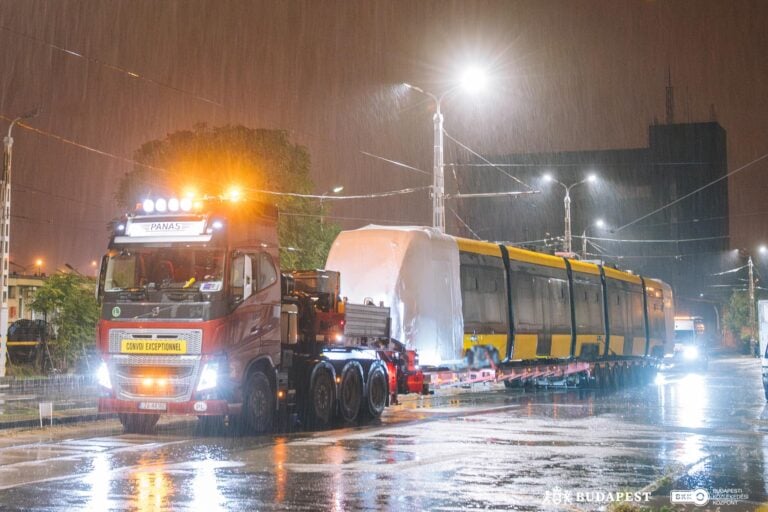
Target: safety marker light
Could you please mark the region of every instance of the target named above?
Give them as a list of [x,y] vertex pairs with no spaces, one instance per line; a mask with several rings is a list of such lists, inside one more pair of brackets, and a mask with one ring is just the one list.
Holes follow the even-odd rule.
[[174,197],[168,200],[168,210],[172,212],[176,212],[179,210],[180,204],[178,199]]
[[155,210],[155,206],[154,202],[150,199],[145,199],[142,204],[143,208],[143,210],[147,213],[151,213]]
[[192,208],[192,199],[188,197],[187,197],[180,199],[180,207],[182,211],[189,212]]
[[155,201],[155,207],[156,211],[161,212],[165,212],[167,209],[167,203],[165,199],[161,198],[160,198]]

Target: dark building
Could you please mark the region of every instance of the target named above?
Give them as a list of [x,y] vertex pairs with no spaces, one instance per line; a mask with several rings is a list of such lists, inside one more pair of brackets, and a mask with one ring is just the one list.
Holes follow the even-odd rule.
[[[563,245],[565,188],[555,183],[541,180],[546,172],[565,185],[577,184],[593,172],[599,179],[575,186],[570,190],[573,240],[572,250],[582,255],[584,231],[588,240],[586,259],[597,259],[649,276],[661,278],[672,285],[681,299],[712,295],[718,290],[708,285],[717,281],[711,275],[723,269],[729,243],[726,132],[717,122],[649,126],[649,146],[645,148],[488,156],[488,160],[502,165],[495,168],[477,160],[456,164],[455,169],[460,193],[494,192],[521,189],[507,174],[515,176],[541,192],[535,195],[461,200],[454,206],[473,234],[461,225],[456,228],[462,235],[535,247],[539,250],[560,251]],[[596,219],[604,220],[605,228],[595,226]],[[672,206],[653,212],[676,201]]]

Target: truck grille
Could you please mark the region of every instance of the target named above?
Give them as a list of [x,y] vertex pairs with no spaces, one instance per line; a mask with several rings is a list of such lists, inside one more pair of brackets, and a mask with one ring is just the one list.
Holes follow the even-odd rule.
[[122,349],[122,341],[126,340],[131,341],[186,341],[186,354],[200,354],[202,350],[202,330],[198,329],[111,329],[109,332],[109,352],[115,354],[120,353]]
[[184,356],[174,355],[170,356],[120,355],[115,354],[110,360],[110,374],[114,376],[113,384],[117,399],[134,400],[144,399],[168,402],[183,402],[191,399],[194,386],[199,376],[201,356]]

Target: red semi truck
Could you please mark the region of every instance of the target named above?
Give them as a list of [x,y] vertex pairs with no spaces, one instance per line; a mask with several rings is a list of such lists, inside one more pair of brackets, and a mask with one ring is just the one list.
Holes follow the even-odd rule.
[[673,345],[673,297],[671,288],[663,282],[600,265],[495,244],[451,237],[430,228],[373,226],[341,233],[332,246],[327,263],[330,269],[281,273],[278,264],[277,218],[274,208],[253,203],[156,199],[144,201],[139,210],[113,223],[108,252],[102,262],[99,286],[101,313],[98,334],[102,362],[98,375],[103,391],[99,412],[117,412],[127,432],[145,432],[153,427],[161,414],[195,414],[204,422],[240,419],[247,431],[258,433],[294,422],[316,427],[377,416],[402,393],[426,393],[431,389],[499,381],[510,387],[523,383],[612,387],[648,380]]
[[[205,422],[219,422],[224,418],[239,419],[249,432],[259,433],[271,430],[278,420],[296,419],[304,424],[322,427],[339,419],[353,423],[359,416],[378,417],[397,391],[396,366],[402,363],[398,346],[389,337],[389,308],[367,304],[347,304],[339,298],[339,273],[325,271],[279,272],[276,211],[270,206],[217,200],[203,201],[161,199],[144,202],[137,211],[113,223],[108,252],[102,262],[98,292],[102,312],[98,327],[98,344],[103,361],[97,375],[103,392],[99,402],[99,412],[118,414],[126,432],[145,432],[153,428],[161,414],[194,414]],[[420,381],[411,384],[420,391]]]

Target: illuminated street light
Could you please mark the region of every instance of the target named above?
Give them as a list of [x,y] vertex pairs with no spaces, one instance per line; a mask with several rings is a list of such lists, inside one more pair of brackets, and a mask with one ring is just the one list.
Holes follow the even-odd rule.
[[[435,113],[433,117],[434,136],[432,197],[433,201],[433,220],[432,225],[441,232],[445,232],[445,208],[444,204],[445,198],[444,175],[444,138],[443,125],[444,119],[441,109],[441,102],[454,88],[449,89],[439,96],[435,95],[412,84],[403,83],[404,86],[431,98],[435,104]],[[461,83],[464,88],[471,91],[477,91],[485,87],[487,80],[484,73],[478,68],[470,68],[463,74]]]
[[320,203],[321,225],[321,230],[324,223],[323,200],[330,194],[338,194],[344,190],[344,186],[335,186],[335,187],[323,193],[320,198]]
[[485,71],[476,67],[471,67],[466,70],[462,76],[461,84],[464,89],[471,93],[480,92],[486,88],[488,80]]
[[13,144],[12,131],[15,125],[20,121],[32,118],[38,115],[39,111],[37,109],[15,118],[10,124],[7,135],[4,139],[4,157],[2,173],[0,180],[0,195],[2,195],[2,205],[0,205],[0,323],[0,377],[4,377],[6,372],[8,317],[8,288],[9,266],[10,232],[11,204],[12,150]]
[[565,215],[564,224],[565,222],[564,247],[564,252],[568,254],[572,254],[571,214],[571,207],[570,190],[575,187],[587,182],[592,183],[596,182],[598,178],[595,174],[590,174],[584,179],[570,185],[566,185],[554,178],[550,173],[546,173],[542,177],[545,182],[554,182],[561,186],[565,189],[564,205]]
[[[590,226],[586,226],[583,232],[582,239],[582,259],[587,259],[587,232]],[[605,222],[601,219],[596,219],[593,226],[599,229],[603,229],[605,226]]]
[[41,275],[41,269],[43,264],[43,260],[38,258],[35,262],[35,263],[37,270],[37,271],[36,275],[39,276]]

